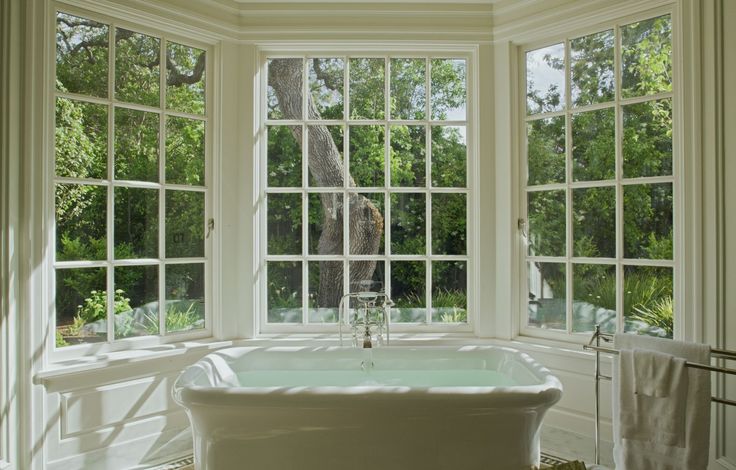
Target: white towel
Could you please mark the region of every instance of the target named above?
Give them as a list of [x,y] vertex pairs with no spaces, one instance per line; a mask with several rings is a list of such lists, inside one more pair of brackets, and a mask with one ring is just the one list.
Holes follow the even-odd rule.
[[[690,470],[707,468],[709,444],[710,412],[710,375],[708,371],[682,367],[686,361],[708,364],[710,359],[710,346],[628,334],[619,334],[614,337],[614,346],[622,352],[615,365],[613,378],[614,458],[617,470]],[[655,351],[680,358],[676,360],[663,356],[647,354],[640,351],[639,390],[637,395],[637,372],[635,368],[634,349]],[[643,384],[649,372],[663,380],[662,384]],[[668,371],[652,371],[661,360]]]

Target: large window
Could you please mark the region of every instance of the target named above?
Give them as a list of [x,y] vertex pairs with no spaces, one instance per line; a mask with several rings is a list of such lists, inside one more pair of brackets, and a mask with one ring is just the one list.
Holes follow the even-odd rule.
[[468,169],[467,57],[448,55],[382,55],[264,56],[265,92],[263,99],[263,155],[262,190],[263,224],[262,268],[265,279],[261,293],[265,300],[261,325],[273,329],[278,325],[333,324],[337,321],[337,309],[342,295],[350,291],[369,289],[387,291],[396,304],[389,319],[393,324],[466,325],[468,321],[469,232],[467,218],[470,201]]
[[205,244],[208,197],[205,132],[208,123],[205,85],[206,51],[159,35],[150,35],[115,24],[59,12],[56,18],[55,146],[54,160],[55,276],[56,347],[67,347],[75,344],[117,340],[137,336],[177,334],[206,329],[205,303],[207,260]]
[[524,177],[526,221],[526,330],[544,329],[570,333],[590,332],[597,323],[607,332],[623,331],[667,337],[673,336],[675,263],[678,254],[673,241],[673,215],[678,176],[673,160],[672,36],[670,15],[615,26],[604,30],[525,51],[526,79],[526,152]]

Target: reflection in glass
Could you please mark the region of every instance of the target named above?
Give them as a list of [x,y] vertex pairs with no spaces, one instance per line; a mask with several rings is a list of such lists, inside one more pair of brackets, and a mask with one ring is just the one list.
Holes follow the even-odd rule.
[[107,189],[102,186],[67,184],[56,184],[55,191],[56,237],[56,261],[93,260],[103,260],[107,258],[106,248],[107,206]]
[[385,60],[381,58],[351,58],[350,62],[350,119],[385,119]]
[[623,169],[624,177],[629,178],[672,175],[672,106],[671,99],[652,101],[623,106]]
[[59,91],[107,98],[108,93],[108,60],[109,26],[87,19],[63,13],[57,13],[56,22],[56,86]]
[[116,308],[114,327],[114,338],[117,339],[136,336],[157,335],[159,331],[158,275],[159,271],[158,264],[148,266],[119,266],[114,268],[115,292],[127,298],[128,309],[120,311]]
[[673,297],[673,269],[668,267],[638,266],[626,266],[624,272],[624,331],[661,337],[672,338],[673,334],[674,304]]
[[166,183],[203,186],[205,182],[205,121],[196,120],[182,117],[167,116],[166,121]]
[[571,62],[570,66],[572,76],[571,83],[572,101],[575,106],[581,106],[614,100],[614,34],[612,29],[594,34],[571,40],[570,45]]
[[267,323],[302,323],[302,276],[301,261],[268,261],[267,266],[267,279],[268,308]]
[[421,187],[425,185],[426,161],[426,128],[422,126],[412,126],[399,125],[390,127],[390,136],[391,144],[390,148],[391,186]]
[[118,107],[115,110],[115,133],[114,162],[115,178],[119,180],[134,180],[154,182],[158,182],[159,144],[159,114]]
[[528,226],[528,255],[533,256],[565,256],[566,241],[565,236],[566,231],[565,190],[555,190],[551,191],[527,192],[528,204],[527,208]]
[[391,205],[391,254],[424,254],[426,250],[426,243],[425,239],[426,227],[425,223],[426,203],[425,194],[405,193],[394,193],[390,195]]
[[564,63],[565,57],[564,44],[562,43],[526,52],[527,114],[557,111],[564,109],[564,96],[565,84]]
[[673,194],[672,183],[662,183],[658,184],[638,185],[624,185],[624,258],[658,259],[673,259]]
[[166,297],[165,326],[167,333],[180,332],[195,329],[205,328],[205,263],[194,263],[192,264],[168,264],[165,268],[165,293]]
[[467,65],[465,59],[431,59],[431,116],[433,120],[465,120],[467,103]]
[[343,251],[343,240],[342,236],[343,226],[343,195],[339,193],[310,193],[308,197],[309,245],[309,254],[330,255],[341,255]]
[[584,264],[573,264],[573,293],[572,332],[593,332],[596,325],[600,325],[603,333],[615,333],[617,328],[616,311],[616,265]]
[[154,189],[148,189],[121,187],[115,187],[114,192],[114,225],[115,259],[146,258],[158,258],[159,214],[159,191]]
[[426,59],[419,59],[391,58],[391,100],[390,105],[391,119],[404,120],[425,119],[426,95]]
[[160,60],[160,39],[120,28],[116,28],[115,43],[115,97],[121,101],[159,107],[160,103],[160,70],[159,66]]
[[468,322],[467,313],[467,261],[432,261],[432,323],[464,323]]
[[[75,268],[73,269],[56,269],[55,299],[56,319],[56,347],[62,347],[76,344],[106,341],[107,337],[107,330],[106,326],[107,314],[106,268]],[[120,296],[116,296],[121,308],[125,307],[125,300]]]
[[615,187],[595,187],[593,188],[579,188],[573,189],[573,256],[580,257],[599,257],[614,258],[616,254],[616,240],[615,229],[616,225],[615,212]]
[[566,271],[565,264],[558,263],[528,262],[528,285],[529,299],[527,304],[528,314],[528,325],[545,329],[566,330]]
[[166,258],[204,257],[205,198],[205,192],[189,191],[166,190]]
[[167,80],[166,97],[168,109],[191,114],[205,114],[205,90],[206,54],[204,50],[186,46],[168,41],[166,45],[167,67]]
[[344,101],[344,60],[339,58],[307,58],[309,87],[315,110],[309,109],[310,119],[343,119]]
[[432,134],[431,161],[432,185],[436,187],[466,187],[466,162],[467,158],[466,131],[465,126],[433,126],[431,130]]
[[391,322],[400,322],[426,323],[426,263],[422,261],[391,261],[391,298],[395,304],[391,311]]
[[588,181],[614,179],[615,175],[615,116],[613,107],[599,110],[574,114],[572,118],[572,131],[573,181]]
[[269,187],[300,187],[302,183],[302,153],[301,146],[302,126],[268,126],[267,131],[268,136],[267,157],[267,178]]
[[107,179],[108,127],[107,106],[62,98],[57,98],[55,121],[56,126],[55,139],[55,174],[60,177]]
[[[371,255],[384,253],[384,225],[385,221],[384,214],[384,193],[366,193],[364,194],[349,194],[350,214],[349,224],[350,236],[350,255],[358,254]],[[380,237],[375,235],[380,232]]]
[[268,254],[302,254],[302,238],[301,234],[302,226],[302,198],[300,193],[287,193],[281,194],[276,193],[267,195],[267,226]]
[[343,261],[308,261],[309,280],[308,307],[309,323],[336,323],[338,318],[338,310],[340,299],[343,294]]
[[466,238],[467,234],[466,213],[466,194],[436,193],[432,195],[432,254],[462,255],[466,254]]
[[672,40],[671,19],[669,15],[662,16],[634,23],[621,27],[622,55],[622,96],[625,98],[672,91]]
[[357,186],[372,187],[379,187],[384,186],[384,179],[385,167],[384,162],[385,150],[384,146],[385,138],[385,130],[383,126],[373,125],[369,126],[349,126],[350,173]]
[[564,115],[548,118],[535,120],[527,123],[527,173],[527,185],[538,185],[556,183],[564,183],[566,178],[565,119]]
[[[337,125],[321,126],[308,126],[308,162],[310,166],[309,177],[309,185],[316,187],[342,187],[344,183],[343,165],[344,157],[344,127]],[[320,167],[320,171],[313,171],[312,166]]]
[[268,59],[268,78],[267,97],[268,119],[302,119],[302,99],[303,59],[299,58]]

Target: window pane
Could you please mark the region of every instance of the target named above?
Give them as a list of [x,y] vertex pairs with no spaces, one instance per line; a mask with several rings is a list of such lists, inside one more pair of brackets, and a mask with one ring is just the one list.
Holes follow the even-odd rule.
[[572,118],[573,164],[573,181],[587,181],[613,179],[615,175],[615,114],[613,108],[599,110],[574,114]]
[[616,311],[616,265],[580,264],[573,264],[573,319],[572,332],[593,332],[597,324],[601,326],[601,331],[607,333],[615,333],[617,328]]
[[624,129],[623,146],[623,167],[624,177],[629,178],[668,175],[672,175],[672,106],[671,99],[666,99],[623,106],[623,125]]
[[167,333],[180,332],[195,329],[205,328],[205,267],[203,262],[193,264],[170,264],[165,267],[166,282],[165,286],[166,294],[165,328]]
[[302,119],[302,82],[303,58],[285,58],[283,59],[269,59],[268,64],[268,84],[267,95],[268,119]]
[[556,190],[552,191],[527,192],[528,206],[527,210],[528,218],[528,252],[530,256],[566,256],[566,233],[565,190]]
[[432,91],[431,102],[433,120],[466,120],[466,80],[467,68],[465,59],[431,59],[431,87]]
[[673,191],[671,182],[647,185],[630,185],[624,186],[624,258],[665,259],[673,259]]
[[573,256],[580,257],[601,257],[614,258],[616,254],[616,238],[615,229],[616,225],[615,210],[616,199],[614,187],[573,189],[573,237],[574,241]]
[[550,118],[535,120],[527,124],[527,152],[528,156],[527,165],[527,185],[538,185],[556,183],[564,183],[566,179],[565,116],[558,116]]
[[150,266],[126,266],[114,268],[115,284],[115,293],[126,300],[126,305],[119,306],[116,301],[114,332],[115,339],[137,336],[157,335],[159,331],[158,275],[159,271],[158,265]]
[[622,44],[622,94],[624,98],[672,91],[672,41],[671,20],[669,15],[663,16],[627,25],[621,28]]
[[566,330],[566,269],[564,264],[557,263],[528,262],[528,287],[529,291],[528,310],[528,325],[546,329]]
[[106,246],[107,206],[107,188],[100,186],[65,184],[56,184],[55,193],[56,231],[56,261],[92,260],[103,260],[107,258]]
[[425,119],[426,95],[426,59],[403,59],[393,58],[391,62],[391,103],[390,107],[391,119]]
[[447,323],[467,323],[467,261],[432,261],[432,322]]
[[115,95],[118,100],[158,107],[160,103],[160,39],[123,29],[117,27],[115,42]]
[[58,91],[76,93],[101,97],[108,97],[108,62],[109,26],[90,20],[58,12],[56,22],[56,84]]
[[432,194],[432,254],[461,255],[466,254],[466,194]]
[[159,142],[159,114],[123,108],[115,108],[115,150],[114,159],[115,178],[121,180],[134,180],[158,182]]
[[308,261],[309,279],[309,323],[336,323],[338,318],[338,309],[341,298],[343,294],[343,261]]
[[205,198],[205,192],[166,190],[166,258],[204,257]]
[[350,119],[385,119],[385,60],[381,58],[352,58],[350,62]]
[[203,186],[205,182],[205,125],[204,121],[172,116],[167,116],[166,121],[166,183]]
[[159,190],[118,187],[114,191],[114,225],[115,259],[146,258],[158,258],[159,215]]
[[349,221],[350,233],[350,238],[349,242],[351,255],[372,255],[384,253],[384,197],[383,193],[369,193],[365,194],[349,194],[350,208],[350,217]]
[[426,254],[426,227],[425,223],[426,201],[424,194],[404,193],[395,193],[390,195],[391,203],[391,254]]
[[301,262],[287,261],[267,261],[268,309],[267,323],[302,323],[302,275]]
[[350,134],[349,140],[350,152],[350,173],[357,186],[372,187],[379,187],[384,186],[384,179],[385,167],[384,162],[385,150],[384,146],[385,138],[385,130],[383,126],[350,126],[349,130]]
[[309,226],[309,254],[326,255],[341,255],[343,251],[343,195],[339,193],[310,193],[309,198],[308,214]]
[[385,265],[383,261],[364,260],[366,261],[349,261],[350,292],[359,292],[368,289],[377,292],[383,292],[385,288]]
[[309,69],[309,86],[313,103],[316,110],[310,109],[310,119],[343,119],[344,107],[344,60],[339,58],[314,58],[307,60]]
[[624,307],[625,331],[662,337],[673,338],[674,303],[673,298],[673,274],[671,268],[663,267],[639,266],[626,266],[624,273]]
[[167,108],[176,111],[197,114],[205,114],[205,82],[206,54],[204,50],[173,43],[167,41]]
[[56,269],[56,276],[56,346],[61,347],[70,345],[105,341],[107,337],[106,323],[107,313],[106,268],[79,268],[77,269]]
[[63,98],[56,99],[55,161],[55,172],[57,176],[62,177],[107,179],[108,128],[107,106],[82,102]]
[[319,187],[329,186],[334,187],[344,187],[344,130],[342,126],[334,126],[308,126],[308,143],[309,185]]
[[466,138],[466,128],[462,126],[432,126],[432,147],[431,151],[432,169],[432,185],[436,187],[466,187],[466,157],[467,153]]
[[426,263],[422,261],[392,261],[391,266],[391,298],[395,304],[391,311],[391,322],[400,322],[426,323]]
[[614,35],[613,30],[609,30],[579,38],[570,41],[572,84],[571,82],[572,101],[575,106],[581,106],[614,100]]
[[267,194],[267,214],[268,222],[267,226],[268,254],[302,254],[302,198],[300,193],[288,193],[286,194]]
[[391,185],[396,186],[418,187],[425,185],[426,162],[426,126],[402,126],[391,126],[390,133]]
[[267,126],[268,140],[267,157],[268,187],[300,187],[302,183],[302,153],[301,146],[302,126]]
[[564,69],[564,44],[562,43],[527,52],[526,57],[527,113],[532,114],[544,112],[558,111],[564,109],[565,74]]

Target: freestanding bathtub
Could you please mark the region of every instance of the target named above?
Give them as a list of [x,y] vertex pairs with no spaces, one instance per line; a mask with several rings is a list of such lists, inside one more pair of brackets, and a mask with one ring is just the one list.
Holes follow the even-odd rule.
[[175,400],[187,409],[193,432],[196,470],[436,470],[473,470],[477,469],[526,470],[539,463],[539,429],[546,410],[560,399],[562,388],[558,379],[527,355],[505,347],[467,346],[456,348],[416,348],[392,347],[373,349],[274,347],[270,348],[236,347],[213,352],[182,372],[173,389]]

